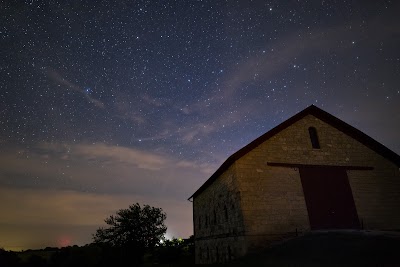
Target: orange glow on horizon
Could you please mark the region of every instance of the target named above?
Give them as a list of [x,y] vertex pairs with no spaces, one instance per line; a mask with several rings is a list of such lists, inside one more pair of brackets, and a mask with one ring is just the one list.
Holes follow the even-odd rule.
[[67,236],[62,236],[58,239],[57,243],[58,247],[66,247],[71,245],[71,238]]

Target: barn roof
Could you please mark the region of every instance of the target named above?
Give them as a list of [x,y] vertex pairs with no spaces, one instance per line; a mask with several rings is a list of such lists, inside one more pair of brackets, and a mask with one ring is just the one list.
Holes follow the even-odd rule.
[[230,156],[217,170],[188,200],[192,199],[198,195],[203,191],[211,184],[226,170],[237,160],[273,136],[304,117],[308,115],[312,115],[332,126],[363,144],[382,156],[391,161],[400,167],[400,156],[372,138],[364,133],[343,121],[323,110],[313,105],[312,105],[293,116],[256,139]]

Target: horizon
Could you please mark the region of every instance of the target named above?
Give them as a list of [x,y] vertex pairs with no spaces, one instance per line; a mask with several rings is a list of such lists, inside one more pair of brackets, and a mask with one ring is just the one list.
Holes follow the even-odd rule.
[[[0,249],[4,249],[6,251],[20,252],[24,252],[32,250],[33,251],[51,249],[59,249],[76,246],[81,247],[87,246],[89,245],[96,244],[92,242],[89,243],[83,244],[82,245],[72,244],[64,246],[48,246],[37,248],[22,248],[16,249],[6,248],[0,247]],[[171,240],[175,238],[180,240],[188,239],[191,237],[181,237],[183,238],[175,237],[170,237],[168,238],[166,234],[164,237],[167,240]],[[163,242],[161,239],[160,243],[162,244]]]

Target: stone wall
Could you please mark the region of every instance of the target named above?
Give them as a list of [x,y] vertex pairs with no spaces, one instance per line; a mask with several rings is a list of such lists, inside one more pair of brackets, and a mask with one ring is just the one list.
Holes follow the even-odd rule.
[[245,254],[245,245],[242,237],[244,230],[242,210],[240,202],[241,196],[237,186],[237,182],[235,168],[235,163],[200,194],[193,199],[193,216],[194,224],[196,263],[210,263],[218,261],[222,262]]
[[196,264],[219,263],[224,263],[229,262],[246,254],[247,250],[246,238],[242,235],[238,236],[220,237],[213,237],[201,239],[195,241],[195,260]]
[[[358,215],[365,229],[400,230],[400,172],[397,166],[372,150],[328,124],[311,115],[307,116],[270,138],[239,159],[206,189],[194,199],[194,225],[196,253],[196,263],[224,262],[269,245],[275,241],[311,230],[299,172],[296,168],[269,166],[267,162],[282,163],[320,165],[373,167],[373,170],[347,170]],[[320,149],[312,148],[308,127],[315,127],[320,145]]]
[[353,195],[360,221],[364,229],[372,229],[393,231],[400,231],[400,180],[399,169],[388,162],[383,161],[379,164],[374,164],[375,170],[370,172],[350,170],[348,173],[349,180],[353,191]]
[[[272,137],[241,158],[236,161],[237,182],[241,192],[241,202],[246,234],[250,250],[265,246],[277,239],[306,231],[310,229],[305,201],[299,173],[296,168],[292,168],[268,166],[268,162],[322,165],[360,166],[373,167],[373,170],[348,170],[348,175],[359,218],[366,229],[400,229],[400,181],[399,168],[395,165],[359,142],[310,114]],[[308,127],[316,127],[321,149],[313,149],[308,131]]]

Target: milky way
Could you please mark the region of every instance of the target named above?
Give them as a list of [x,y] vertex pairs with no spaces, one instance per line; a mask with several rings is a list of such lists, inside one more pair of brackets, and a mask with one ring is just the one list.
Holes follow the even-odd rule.
[[94,230],[103,224],[103,219],[117,210],[136,202],[162,207],[167,213],[168,236],[187,237],[192,234],[191,203],[186,200],[230,154],[309,105],[314,104],[358,128],[396,152],[400,153],[400,34],[399,3],[392,1],[76,1],[31,1],[0,3],[0,165],[0,247],[19,249],[89,243]]

